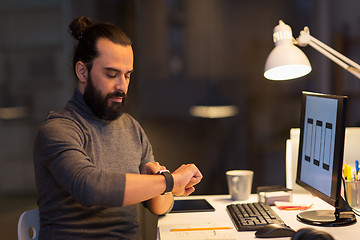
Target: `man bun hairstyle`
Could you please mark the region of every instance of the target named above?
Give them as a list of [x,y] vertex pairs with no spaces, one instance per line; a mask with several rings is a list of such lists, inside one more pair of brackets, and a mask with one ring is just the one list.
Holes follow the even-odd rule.
[[83,16],[73,20],[69,26],[69,31],[70,33],[75,39],[80,40],[86,29],[92,25],[93,25],[93,21],[90,18]]
[[116,44],[119,44],[125,46],[129,46],[132,44],[130,38],[120,29],[116,26],[112,24],[108,23],[95,23],[88,17],[83,16],[73,20],[69,26],[69,33],[79,42],[75,47],[73,61],[73,68],[75,71],[75,66],[78,61],[82,61],[86,66],[89,72],[91,71],[93,60],[99,55],[97,47],[97,43],[100,38],[105,38]]

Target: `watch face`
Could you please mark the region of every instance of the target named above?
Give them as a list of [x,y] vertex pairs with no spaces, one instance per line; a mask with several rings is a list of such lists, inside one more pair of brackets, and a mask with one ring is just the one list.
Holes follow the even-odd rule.
[[162,174],[164,172],[171,172],[168,170],[160,170],[160,172],[159,170],[157,174]]

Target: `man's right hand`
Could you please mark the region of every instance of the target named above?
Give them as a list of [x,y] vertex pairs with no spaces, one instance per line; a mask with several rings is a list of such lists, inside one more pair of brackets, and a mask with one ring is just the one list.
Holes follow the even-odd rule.
[[203,176],[202,175],[198,168],[193,164],[184,164],[181,166],[172,173],[174,180],[174,187],[172,193],[176,196],[187,196],[191,194],[191,193],[195,191],[194,185],[198,184],[201,180]]

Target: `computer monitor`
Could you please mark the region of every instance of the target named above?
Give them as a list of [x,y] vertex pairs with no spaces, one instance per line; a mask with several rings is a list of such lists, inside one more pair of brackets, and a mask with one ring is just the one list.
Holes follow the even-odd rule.
[[341,190],[343,159],[344,142],[345,132],[345,121],[347,97],[334,95],[306,92],[302,92],[302,98],[299,153],[297,171],[296,183],[331,205],[335,207],[335,211],[329,210],[314,210],[301,212],[297,215],[297,219],[302,222],[313,225],[330,226],[348,225],[356,222],[356,218],[347,202],[341,197]]

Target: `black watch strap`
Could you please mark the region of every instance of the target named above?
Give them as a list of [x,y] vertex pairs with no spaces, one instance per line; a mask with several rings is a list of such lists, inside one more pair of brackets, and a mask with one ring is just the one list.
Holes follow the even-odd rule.
[[167,193],[172,192],[174,186],[174,182],[172,174],[167,170],[161,170],[156,174],[160,174],[164,176],[165,178],[166,184],[166,188],[164,192],[161,194],[163,195]]

